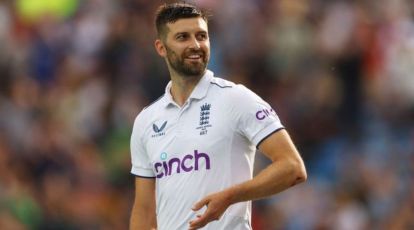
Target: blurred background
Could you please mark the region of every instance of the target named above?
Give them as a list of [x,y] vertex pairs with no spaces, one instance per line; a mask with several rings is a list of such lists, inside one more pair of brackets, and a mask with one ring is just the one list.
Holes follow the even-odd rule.
[[[296,143],[305,161],[308,171],[308,182],[268,199],[254,202],[253,224],[254,230],[296,229],[414,229],[414,2],[409,0],[351,0],[347,1],[299,0],[197,0],[197,4],[210,10],[213,16],[209,24],[212,49],[210,68],[216,75],[247,86],[259,94],[274,107]],[[0,0],[0,229],[127,229],[134,191],[134,178],[130,173],[129,139],[134,118],[144,107],[163,94],[169,76],[164,61],[158,57],[153,47],[155,32],[153,22],[155,8],[165,1],[125,0]],[[257,154],[256,172],[265,167],[268,161]]]

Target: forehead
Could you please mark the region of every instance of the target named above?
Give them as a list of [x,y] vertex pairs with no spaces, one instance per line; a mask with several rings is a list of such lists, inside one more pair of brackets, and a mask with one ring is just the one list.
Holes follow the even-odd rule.
[[169,28],[169,34],[174,34],[182,32],[187,32],[189,33],[203,31],[208,32],[208,27],[206,21],[200,17],[196,17],[198,18],[188,18],[180,19],[173,23],[167,23],[167,27]]

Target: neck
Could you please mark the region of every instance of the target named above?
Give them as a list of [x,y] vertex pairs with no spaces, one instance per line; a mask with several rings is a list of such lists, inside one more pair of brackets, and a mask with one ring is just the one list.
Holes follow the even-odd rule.
[[179,74],[171,72],[171,82],[172,80],[171,93],[173,99],[179,106],[183,106],[191,94],[197,84],[202,77],[204,75],[198,76],[180,76]]

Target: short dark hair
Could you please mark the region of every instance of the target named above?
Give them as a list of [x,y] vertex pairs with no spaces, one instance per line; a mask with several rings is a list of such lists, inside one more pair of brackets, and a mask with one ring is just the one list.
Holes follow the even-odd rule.
[[159,38],[164,38],[168,31],[167,24],[169,23],[173,23],[180,19],[187,18],[191,18],[200,17],[208,23],[208,18],[207,13],[203,10],[192,4],[186,3],[167,3],[160,6],[156,13],[155,25],[156,23],[157,34]]

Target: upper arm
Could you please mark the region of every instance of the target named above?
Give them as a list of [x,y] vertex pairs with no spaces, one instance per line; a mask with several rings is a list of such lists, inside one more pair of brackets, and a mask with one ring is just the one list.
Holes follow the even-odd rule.
[[155,219],[155,179],[151,178],[149,178],[135,177],[135,196],[134,209],[140,216],[144,213],[146,213],[146,215],[151,214],[151,215],[144,218],[151,218]]
[[151,178],[146,178],[136,177],[135,182],[135,199],[131,215],[130,229],[155,229],[157,225],[156,216],[156,209],[155,186],[155,179]]
[[286,130],[282,129],[272,134],[266,138],[257,146],[260,151],[273,161],[275,161],[282,158],[291,156],[292,157],[299,157],[299,155],[291,139]]
[[297,171],[306,179],[306,172],[304,164],[302,159],[288,133],[284,128],[272,134],[266,138],[259,144],[258,149],[273,162],[284,161],[290,163],[294,166]]
[[146,208],[150,208],[155,210],[155,178],[146,178],[136,177],[135,182],[135,204],[139,204],[138,205]]

